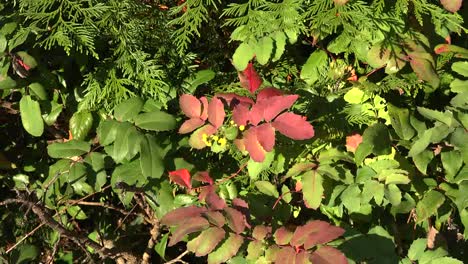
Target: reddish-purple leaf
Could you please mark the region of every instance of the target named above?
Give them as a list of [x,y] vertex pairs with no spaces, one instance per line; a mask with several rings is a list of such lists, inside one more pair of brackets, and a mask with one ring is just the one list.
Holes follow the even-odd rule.
[[337,238],[344,234],[345,230],[339,227],[330,225],[327,227],[322,229],[315,232],[311,233],[305,242],[304,245],[305,248],[308,249],[318,244],[324,244],[336,239]]
[[190,146],[196,149],[202,149],[207,146],[205,141],[203,139],[203,134],[206,137],[211,136],[218,130],[211,125],[206,125],[196,130],[190,137],[189,142]]
[[243,232],[246,226],[245,223],[245,219],[243,214],[239,211],[235,209],[228,207],[224,209],[224,210],[226,214],[226,218],[228,223],[228,226],[237,234],[239,234]]
[[225,116],[224,106],[221,100],[216,97],[212,98],[208,106],[208,119],[209,121],[216,129],[220,127],[223,123]]
[[243,199],[238,198],[234,198],[232,201],[232,207],[240,212],[244,215],[245,226],[250,229],[251,227],[248,221],[250,218],[249,206],[248,205]]
[[328,246],[324,246],[313,252],[310,258],[313,264],[346,264],[348,263],[347,259],[344,254],[340,251],[332,247]]
[[279,132],[288,137],[297,140],[302,140],[312,138],[314,135],[314,131],[313,126],[303,119],[303,117],[293,113],[287,112],[280,115],[274,120],[272,124],[274,128],[276,128]]
[[275,263],[282,264],[295,264],[296,254],[295,250],[291,247],[284,247],[280,249],[280,250],[277,254],[277,256],[275,262]]
[[190,189],[192,188],[191,181],[191,177],[189,171],[186,169],[180,169],[178,170],[169,172],[169,177],[171,181],[183,187]]
[[255,227],[252,233],[252,237],[258,240],[264,240],[267,236],[267,235],[271,233],[271,227],[269,227],[262,225],[260,225]]
[[208,211],[203,214],[203,215],[207,218],[209,222],[219,227],[223,227],[225,223],[225,219],[224,215],[220,212],[216,211]]
[[293,236],[290,242],[291,245],[296,246],[302,246],[305,242],[311,233],[317,232],[321,229],[325,229],[330,226],[327,222],[321,221],[312,221],[302,226],[298,226],[295,231]]
[[180,224],[184,221],[189,218],[196,217],[200,216],[203,213],[207,211],[207,209],[202,207],[190,206],[186,207],[184,207],[178,208],[168,213],[162,217],[161,222],[162,225],[171,226],[179,225]]
[[172,246],[176,244],[181,241],[184,237],[185,235],[200,231],[208,228],[209,227],[209,223],[205,218],[198,216],[200,217],[196,217],[186,218],[186,221],[185,221],[178,226],[172,234],[172,236],[168,244],[168,246]]
[[250,110],[248,119],[251,124],[255,126],[257,126],[264,118],[264,114],[265,104],[267,104],[267,101],[258,101],[257,103],[252,106]]
[[234,106],[238,104],[242,104],[247,106],[255,104],[254,103],[254,102],[251,98],[243,96],[240,96],[236,94],[232,93],[219,93],[221,94],[216,94],[215,96],[223,99],[226,100],[227,104],[231,106]]
[[243,104],[240,104],[233,108],[232,117],[233,121],[239,126],[244,125],[242,126],[246,126],[249,119],[249,107]]
[[266,153],[265,149],[263,148],[258,139],[255,127],[253,127],[244,132],[244,142],[246,150],[249,152],[250,156],[253,160],[257,162],[261,162],[264,160]]
[[246,68],[243,72],[239,72],[239,78],[242,86],[247,89],[252,93],[253,93],[259,88],[262,83],[262,81],[260,77],[256,71],[255,70],[252,63],[250,61]]
[[193,179],[204,183],[208,183],[209,185],[213,185],[213,179],[212,179],[207,171],[203,171],[201,172],[197,172],[193,177]]
[[292,230],[288,229],[288,228],[283,226],[276,230],[274,234],[274,237],[276,244],[280,245],[284,245],[288,244],[291,240],[293,236],[293,234]]
[[295,258],[295,264],[310,264],[311,262],[309,260],[310,256],[309,252],[305,251],[302,251],[298,253]]
[[461,7],[462,5],[463,0],[440,0],[443,7],[447,10],[453,13],[457,12]]
[[179,104],[182,111],[186,116],[190,118],[195,118],[193,117],[199,118],[201,114],[201,105],[200,100],[198,100],[195,96],[188,94],[183,94],[179,99]]
[[282,91],[272,87],[268,87],[259,91],[256,98],[258,102],[259,101],[271,98],[271,97],[283,95],[283,93]]
[[275,96],[271,97],[265,101],[263,112],[263,118],[268,122],[270,121],[283,111],[291,107],[298,98],[298,95],[289,95],[285,96]]
[[218,196],[218,195],[214,190],[214,188],[211,189],[213,190],[209,192],[206,197],[206,202],[210,209],[213,210],[221,210],[226,207],[226,204],[224,200]]
[[189,133],[193,131],[201,126],[205,123],[205,121],[199,118],[195,117],[190,119],[189,119],[184,122],[179,129],[178,133],[180,134],[184,134]]
[[201,202],[205,201],[206,197],[209,193],[213,191],[214,186],[213,185],[209,185],[207,186],[203,186],[199,188],[199,195],[198,197],[200,202]]
[[202,107],[203,107],[200,118],[205,121],[207,120],[208,116],[208,108],[209,106],[208,99],[204,96],[200,98],[200,100],[202,103]]
[[275,131],[273,127],[272,127],[270,123],[265,123],[255,128],[255,131],[257,135],[257,138],[259,142],[264,149],[265,151],[269,152],[273,150],[275,143]]
[[197,257],[204,256],[212,252],[213,250],[225,236],[225,232],[222,228],[216,227],[211,227],[201,232],[199,236],[187,243],[187,250],[194,252]]

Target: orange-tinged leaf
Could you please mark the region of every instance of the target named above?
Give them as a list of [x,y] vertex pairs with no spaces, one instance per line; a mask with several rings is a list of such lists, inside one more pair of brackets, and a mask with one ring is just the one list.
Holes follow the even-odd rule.
[[[271,97],[265,101],[261,101],[264,102],[263,117],[268,123],[270,121],[283,111],[291,107],[299,97],[298,95],[288,95],[286,96],[275,96]],[[258,100],[257,103],[259,102]]]
[[216,94],[215,97],[221,98],[225,100],[230,107],[233,107],[239,104],[247,105],[247,106],[255,104],[254,103],[254,101],[250,98],[243,96],[238,95],[234,93],[218,93],[220,94]]
[[213,180],[207,171],[203,171],[201,172],[197,172],[193,177],[193,179],[204,183],[209,183],[207,184],[212,185],[214,183]]
[[362,141],[363,140],[361,135],[359,134],[354,134],[350,136],[347,136],[346,139],[346,147],[347,151],[353,152],[354,153],[359,145]]
[[162,225],[171,226],[179,225],[183,222],[188,218],[197,217],[203,215],[201,214],[207,211],[207,209],[206,208],[193,206],[187,206],[189,207],[184,207],[178,208],[168,213],[162,217],[161,222]]
[[287,112],[278,116],[272,123],[273,127],[281,133],[286,136],[292,139],[299,140],[303,140],[311,138],[314,136],[314,131],[313,126],[303,119],[303,117],[293,113]]
[[240,104],[233,108],[232,117],[233,121],[239,126],[244,125],[242,126],[246,126],[249,119],[249,107],[244,104]]
[[463,0],[440,0],[440,1],[442,5],[446,10],[451,12],[454,13],[458,11],[461,8]]
[[225,236],[225,232],[222,228],[216,227],[211,227],[201,232],[199,236],[187,243],[187,249],[195,253],[196,257],[204,256],[212,252],[213,250]]
[[302,226],[298,226],[294,232],[293,236],[291,239],[290,244],[293,246],[302,246],[306,241],[310,234],[311,234],[318,231],[318,230],[323,229],[329,227],[329,223],[322,221],[312,221]]
[[293,231],[284,226],[276,230],[274,234],[274,239],[277,245],[284,245],[289,244],[293,236]]
[[257,135],[255,127],[253,127],[245,132],[244,135],[244,142],[245,148],[249,153],[249,154],[252,159],[253,160],[257,162],[262,162],[265,158],[266,152],[265,150],[260,143],[257,137]]
[[215,97],[213,98],[212,98],[208,106],[208,119],[209,121],[216,129],[222,126],[225,116],[224,106],[221,100],[216,97]]
[[204,96],[200,98],[200,100],[202,103],[202,110],[200,118],[205,121],[208,117],[208,108],[209,106],[208,99]]
[[291,247],[288,246],[281,248],[277,255],[275,262],[275,263],[288,264],[295,264],[296,254],[295,250]]
[[269,227],[262,225],[257,225],[259,226],[255,226],[254,231],[253,229],[252,237],[258,240],[264,240],[267,236],[267,235],[271,233],[271,227]]
[[196,149],[202,149],[206,147],[207,146],[205,141],[203,140],[204,136],[203,135],[206,137],[211,136],[218,130],[211,125],[206,125],[196,130],[190,137],[189,142],[190,146]]
[[184,237],[186,235],[206,229],[209,227],[209,223],[205,218],[198,216],[200,217],[196,217],[186,218],[186,221],[185,221],[179,225],[177,227],[173,233],[168,244],[168,246],[172,246],[176,244],[181,241]]
[[213,190],[209,192],[206,197],[206,202],[210,209],[213,210],[220,210],[226,207],[226,204],[224,200],[218,196],[218,195],[214,190],[214,188],[211,189]]
[[[308,231],[310,232],[304,244],[304,248],[308,249],[318,244],[324,244],[334,240],[344,234],[345,230],[339,227],[330,225],[329,226],[328,222],[326,226],[322,228],[317,227],[321,224],[316,224],[313,231],[313,232]],[[322,222],[320,221],[312,221],[315,222]]]
[[260,144],[263,148],[265,151],[269,152],[273,150],[275,143],[275,131],[273,127],[272,127],[270,123],[265,123],[255,128],[255,133],[257,134],[257,138]]
[[302,251],[298,253],[295,258],[295,264],[311,264],[310,260],[309,259],[310,257],[309,252],[305,251]]
[[346,264],[348,263],[347,259],[344,254],[340,251],[332,247],[328,246],[324,246],[313,252],[310,258],[313,264]]
[[182,111],[186,116],[190,118],[195,118],[193,117],[199,118],[201,114],[201,105],[200,100],[198,100],[195,96],[188,94],[183,94],[179,99],[179,104]]
[[186,169],[180,169],[178,170],[169,172],[169,177],[171,181],[183,187],[190,189],[192,188],[191,181],[191,177],[189,171]]
[[189,133],[193,131],[201,126],[206,122],[201,119],[196,117],[187,120],[183,123],[179,129],[178,133],[180,134],[184,134]]

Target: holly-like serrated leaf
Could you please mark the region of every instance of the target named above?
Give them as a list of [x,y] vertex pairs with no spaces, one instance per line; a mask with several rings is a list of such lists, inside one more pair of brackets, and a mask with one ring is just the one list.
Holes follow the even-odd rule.
[[247,150],[252,160],[256,162],[263,162],[265,158],[266,152],[266,151],[259,141],[258,136],[256,132],[256,127],[253,127],[244,132],[244,139],[243,137],[245,149]]
[[222,228],[216,227],[211,227],[201,232],[199,236],[193,239],[187,243],[187,250],[194,252],[197,257],[204,256],[212,252],[213,250],[225,236],[225,232]]
[[233,208],[228,207],[224,209],[228,226],[237,234],[239,234],[243,232],[246,226],[245,225],[245,219],[243,214],[239,211]]
[[438,121],[443,123],[450,127],[457,123],[456,122],[453,117],[452,113],[448,111],[444,112],[439,112],[439,111],[426,108],[422,107],[417,107],[418,112],[425,117],[431,120]]
[[453,151],[443,152],[441,154],[441,158],[443,167],[446,173],[446,179],[450,181],[451,183],[451,181],[458,172],[462,166],[463,164],[463,158],[460,152],[456,150],[451,150]]
[[91,128],[93,123],[93,118],[92,114],[88,111],[82,111],[74,113],[69,122],[69,126],[71,134],[74,139],[81,140],[85,139]]
[[303,117],[293,113],[287,112],[278,116],[272,123],[273,127],[279,131],[279,132],[288,137],[295,140],[303,140],[312,138],[315,135],[313,126],[306,121]]
[[356,212],[360,210],[361,206],[360,202],[361,200],[361,191],[358,185],[356,184],[352,184],[347,187],[343,192],[340,197],[341,201],[342,199],[342,204],[351,212]]
[[242,236],[232,233],[230,233],[228,239],[217,249],[208,256],[208,264],[218,264],[226,262],[228,260],[235,255],[236,255],[244,240]]
[[211,100],[208,107],[208,119],[209,121],[216,129],[222,126],[225,116],[224,106],[221,100],[216,97],[215,97],[211,99]]
[[[345,230],[339,227],[330,225],[331,224],[326,223],[326,225],[322,224],[323,221],[312,221],[313,225],[306,224],[307,228],[305,231],[309,234],[304,243],[304,248],[309,249],[319,244],[323,244],[327,243],[336,239],[344,234]],[[320,227],[323,225],[323,228]]]
[[117,105],[114,110],[114,117],[119,121],[127,121],[131,120],[140,113],[140,112],[143,108],[144,103],[142,99],[138,97],[133,97],[131,98],[126,100]]
[[295,264],[312,264],[310,260],[310,253],[306,251],[302,251],[298,253],[297,252],[295,259]]
[[409,110],[405,108],[399,108],[388,103],[387,107],[391,120],[392,126],[397,134],[401,139],[409,140],[415,135],[415,131],[411,125],[409,117]]
[[52,158],[66,158],[83,155],[84,154],[90,151],[90,144],[87,142],[75,140],[71,140],[63,143],[54,143],[48,146],[47,149],[48,155]]
[[426,130],[422,135],[422,136],[415,141],[414,142],[408,154],[409,157],[413,157],[424,151],[429,145],[431,143],[431,139],[433,130],[429,129],[430,130]]
[[256,58],[258,62],[262,65],[264,65],[269,62],[268,61],[272,53],[273,49],[273,39],[269,37],[263,37],[263,38],[259,40],[255,48]]
[[145,113],[137,115],[134,119],[135,125],[143,129],[154,131],[166,131],[174,129],[176,125],[176,121],[174,116],[164,112],[160,111],[152,111],[154,112]]
[[209,223],[205,218],[201,217],[192,217],[189,219],[184,219],[186,220],[179,225],[178,225],[174,232],[173,232],[168,244],[168,246],[172,246],[176,244],[182,240],[186,235],[203,230],[207,229],[209,227]]
[[274,196],[272,197],[278,198],[279,196],[279,194],[276,188],[273,184],[268,181],[257,181],[256,180],[255,185],[259,191],[269,196]]
[[189,94],[183,94],[179,99],[179,105],[182,111],[187,117],[192,118],[199,118],[201,115],[201,101],[194,96]]
[[26,95],[21,98],[19,105],[19,109],[21,114],[21,118],[22,124],[25,130],[31,135],[37,137],[41,136],[44,130],[44,122],[41,115],[41,111],[39,103],[31,98],[32,97],[28,95]]
[[319,49],[315,51],[314,51],[308,59],[304,65],[301,72],[301,77],[304,81],[310,85],[314,84],[320,77],[320,73],[323,69],[323,68],[327,66],[328,61],[328,57],[325,51]]
[[262,241],[256,240],[249,242],[247,249],[247,255],[246,259],[249,260],[255,260],[259,258],[263,253],[264,252],[263,245]]
[[348,262],[346,256],[340,251],[339,250],[329,246],[323,246],[313,252],[310,258],[313,264],[347,264]]
[[106,120],[101,122],[97,130],[97,135],[99,139],[99,143],[103,146],[109,145],[115,141],[117,133],[117,128],[119,127],[120,123],[114,120]]
[[278,31],[274,33],[273,38],[275,41],[275,51],[274,55],[272,59],[273,62],[279,60],[284,52],[286,43],[286,36],[283,32],[279,31]]
[[451,67],[453,71],[454,71],[459,74],[465,77],[468,77],[468,61],[457,61],[459,62],[454,62]]
[[417,221],[419,223],[426,220],[429,217],[435,214],[440,206],[444,203],[445,199],[445,196],[441,193],[437,191],[433,190],[432,190],[425,194],[425,195],[422,200],[418,202],[416,207]]
[[189,207],[184,207],[178,208],[168,213],[162,217],[161,222],[162,225],[170,226],[174,226],[179,225],[183,222],[189,218],[201,216],[203,213],[207,212],[207,208],[192,206],[187,206]]
[[280,245],[284,245],[289,244],[293,236],[293,231],[284,226],[282,226],[276,230],[273,236],[276,243],[276,244]]
[[435,71],[433,63],[431,62],[431,58],[426,58],[430,54],[424,53],[414,52],[409,54],[410,58],[410,64],[412,68],[418,77],[420,79],[428,82],[434,89],[438,87],[440,83],[440,79],[436,71]]
[[221,198],[219,196],[214,190],[214,188],[211,188],[211,191],[207,193],[206,200],[205,198],[207,204],[211,210],[221,210],[226,207],[226,202]]
[[221,212],[215,211],[208,211],[203,214],[207,219],[209,222],[219,227],[223,227],[226,221],[224,216]]
[[308,171],[303,174],[302,179],[302,187],[303,197],[305,204],[308,208],[317,209],[321,203],[324,190],[322,183],[323,179],[322,180],[322,175],[317,172],[312,170],[313,171]]
[[255,53],[255,52],[254,48],[247,43],[243,42],[245,43],[241,43],[234,53],[232,62],[238,71],[242,71],[245,70],[250,60],[254,57]]
[[233,109],[232,116],[233,121],[239,126],[244,125],[242,126],[246,126],[249,119],[249,107],[243,104],[239,104]]
[[427,243],[427,239],[418,239],[414,241],[413,242],[408,251],[408,258],[414,261],[419,260],[419,259],[425,251]]
[[286,180],[287,178],[294,177],[304,172],[305,171],[312,169],[316,167],[316,164],[308,162],[304,162],[306,163],[297,163],[292,166],[288,171],[282,181]]

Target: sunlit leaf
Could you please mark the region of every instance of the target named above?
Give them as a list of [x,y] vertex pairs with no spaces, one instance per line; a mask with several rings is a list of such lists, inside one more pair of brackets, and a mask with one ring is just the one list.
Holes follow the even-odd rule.
[[172,235],[169,241],[168,246],[172,246],[176,244],[182,240],[184,236],[192,233],[207,229],[209,227],[209,223],[205,218],[201,217],[192,217],[189,219],[185,218],[185,221],[178,225]]
[[242,236],[232,233],[230,233],[228,239],[217,249],[208,256],[208,264],[218,264],[226,262],[229,259],[236,254],[244,241],[244,239]]
[[225,236],[225,232],[222,228],[216,227],[211,227],[201,232],[199,236],[193,239],[187,243],[187,249],[195,253],[196,256],[204,256],[212,252],[213,250],[218,244]]

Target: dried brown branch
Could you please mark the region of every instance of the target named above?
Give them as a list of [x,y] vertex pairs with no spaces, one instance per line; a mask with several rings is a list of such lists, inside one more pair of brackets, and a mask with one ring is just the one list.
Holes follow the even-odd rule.
[[184,252],[174,259],[165,263],[166,264],[181,263],[188,263],[182,260],[182,258],[190,252],[187,250],[185,251]]

